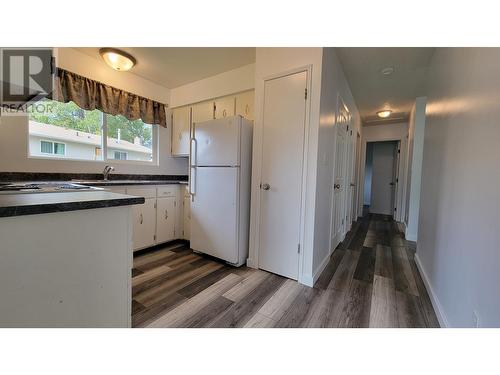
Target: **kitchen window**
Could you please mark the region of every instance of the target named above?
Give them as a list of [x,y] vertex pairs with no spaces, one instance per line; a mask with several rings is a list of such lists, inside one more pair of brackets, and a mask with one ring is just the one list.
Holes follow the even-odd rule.
[[147,124],[140,120],[130,120],[120,115],[113,116],[97,110],[88,111],[80,108],[73,102],[64,103],[45,99],[35,105],[29,115],[29,156],[36,158],[46,158],[46,157],[78,160],[101,161],[117,160],[124,163],[154,163],[158,143],[156,139],[158,127]]

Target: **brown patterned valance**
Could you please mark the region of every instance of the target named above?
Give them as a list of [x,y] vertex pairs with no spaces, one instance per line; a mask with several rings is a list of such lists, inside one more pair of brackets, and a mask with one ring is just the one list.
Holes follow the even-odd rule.
[[151,124],[156,124],[166,127],[166,105],[119,89],[59,68],[56,72],[54,94],[53,92],[52,99],[63,102],[67,102],[72,101],[83,109],[88,110],[98,109],[105,113],[113,115],[122,115],[130,120],[134,120],[141,119],[144,123]]

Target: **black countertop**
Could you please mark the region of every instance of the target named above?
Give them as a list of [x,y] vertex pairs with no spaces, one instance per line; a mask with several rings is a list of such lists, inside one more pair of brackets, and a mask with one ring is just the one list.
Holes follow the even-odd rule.
[[139,197],[113,193],[106,191],[83,191],[81,192],[41,193],[8,194],[0,195],[0,217],[7,217],[29,215],[71,211],[101,208],[123,206],[129,205],[144,204],[145,200],[144,197]]
[[98,187],[105,186],[119,186],[142,185],[158,185],[179,184],[186,185],[189,183],[186,181],[162,180],[98,180],[94,181],[84,180],[73,180],[69,182],[80,184],[87,186],[94,186]]

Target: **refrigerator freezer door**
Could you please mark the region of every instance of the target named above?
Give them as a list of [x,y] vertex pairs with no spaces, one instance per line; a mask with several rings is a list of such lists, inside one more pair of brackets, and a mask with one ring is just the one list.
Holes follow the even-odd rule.
[[218,167],[196,167],[196,186],[194,198],[191,204],[191,223],[190,244],[192,249],[205,253],[232,263],[238,263],[238,230],[239,200],[239,168],[235,167],[222,168]]
[[240,134],[241,118],[238,116],[228,118],[208,121],[195,124],[194,136],[196,140],[194,154],[195,152],[195,158],[192,162],[198,166],[240,166]]

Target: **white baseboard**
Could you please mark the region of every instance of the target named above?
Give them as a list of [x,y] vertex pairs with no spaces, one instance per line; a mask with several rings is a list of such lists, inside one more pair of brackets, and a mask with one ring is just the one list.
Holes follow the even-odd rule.
[[330,250],[327,255],[320,264],[314,272],[313,275],[303,275],[300,281],[300,283],[305,285],[308,286],[313,287],[315,283],[318,279],[330,260],[331,256],[334,252]]
[[447,319],[443,308],[434,292],[429,279],[421,263],[417,253],[415,256],[415,262],[420,273],[430,299],[441,327],[444,328],[450,328],[450,325]]

